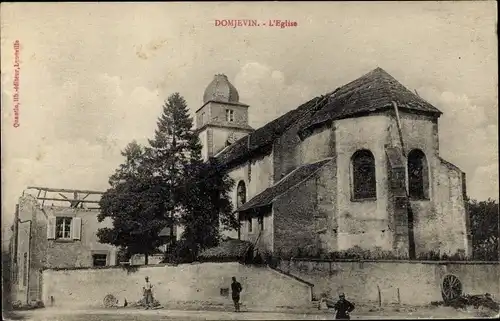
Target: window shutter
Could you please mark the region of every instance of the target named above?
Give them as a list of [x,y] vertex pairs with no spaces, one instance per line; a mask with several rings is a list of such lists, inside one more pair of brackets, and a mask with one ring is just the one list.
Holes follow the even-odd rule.
[[73,240],[80,240],[81,238],[81,228],[82,224],[81,219],[82,218],[76,217],[72,219],[72,236]]
[[55,239],[56,233],[56,217],[50,217],[48,218],[47,229],[47,239]]

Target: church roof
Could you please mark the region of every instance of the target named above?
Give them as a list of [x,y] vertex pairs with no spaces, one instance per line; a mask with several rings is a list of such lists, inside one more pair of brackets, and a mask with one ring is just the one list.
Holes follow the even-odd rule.
[[297,168],[275,184],[254,197],[236,210],[239,212],[248,211],[248,210],[261,207],[272,204],[275,199],[276,198],[284,193],[288,190],[312,175],[319,169],[332,159],[330,158],[310,164],[307,164]]
[[218,154],[217,158],[221,163],[226,164],[238,160],[241,156],[245,156],[252,152],[256,151],[265,146],[273,143],[276,138],[281,136],[288,128],[311,111],[317,109],[321,100],[321,97],[316,97],[285,114],[270,122],[237,141]]
[[229,103],[239,103],[239,95],[237,90],[229,81],[226,75],[222,74],[217,74],[210,83],[205,90],[203,98],[203,102],[204,104],[210,101],[215,101]]
[[417,95],[405,87],[389,74],[381,68],[377,68],[355,80],[339,88],[330,96],[329,101],[324,108],[317,112],[311,121],[311,125],[321,123],[325,121],[352,117],[386,109],[392,108],[392,101],[396,102],[399,108],[409,110],[415,112],[438,116],[442,114],[439,110]]
[[217,155],[217,159],[225,164],[241,159],[246,159],[253,153],[266,146],[271,144],[289,128],[298,121],[304,122],[302,129],[318,125],[331,120],[361,116],[371,113],[392,108],[392,101],[396,102],[401,110],[407,110],[439,117],[442,113],[436,108],[406,88],[384,70],[379,67],[370,72],[324,96],[315,97],[297,108],[272,121],[236,142]]

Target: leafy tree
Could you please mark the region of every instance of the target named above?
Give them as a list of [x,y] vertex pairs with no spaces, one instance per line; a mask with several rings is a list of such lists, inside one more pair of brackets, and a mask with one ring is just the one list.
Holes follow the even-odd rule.
[[[190,171],[193,163],[199,163],[201,160],[201,149],[202,147],[196,134],[193,130],[193,121],[189,114],[186,102],[182,96],[177,92],[168,97],[163,107],[163,112],[157,123],[154,139],[149,140],[150,147],[146,148],[146,156],[149,168],[153,169],[152,174],[158,181],[162,189],[170,190],[170,188],[178,189],[178,187],[184,183],[185,178],[193,174]],[[171,240],[174,240],[173,227],[177,222],[180,210],[176,196],[170,193],[165,193],[160,196],[166,211],[164,213],[168,220],[168,226],[170,226],[170,234]]]
[[104,193],[99,203],[101,210],[97,220],[101,222],[106,218],[112,218],[113,228],[102,228],[98,230],[97,235],[101,243],[108,243],[126,249],[128,255],[141,253],[145,255],[145,263],[148,264],[148,255],[163,243],[158,234],[166,224],[164,203],[160,201],[168,191],[156,177],[151,176],[151,170],[144,161],[144,149],[135,142],[131,142],[122,153],[126,161],[121,165],[110,178],[111,188]]
[[499,226],[499,211],[498,202],[489,198],[487,201],[483,201],[469,200],[468,207],[471,225],[472,239],[473,255],[475,259],[491,261],[495,261],[499,260],[499,239],[500,235]]
[[180,221],[184,227],[184,231],[181,238],[183,243],[181,252],[188,253],[191,258],[195,258],[201,250],[212,247],[217,245],[220,240],[220,228],[221,224],[225,229],[234,229],[238,227],[239,223],[233,214],[233,209],[229,194],[234,182],[223,169],[218,164],[214,159],[210,159],[207,163],[198,162],[193,164],[192,169],[192,174],[185,183],[179,190],[179,201],[181,209],[181,216]]
[[216,245],[220,239],[219,230],[220,223],[229,228],[236,228],[238,223],[232,214],[231,202],[228,193],[234,183],[215,161],[203,162],[201,156],[201,145],[197,135],[193,130],[193,121],[189,115],[186,102],[178,93],[174,93],[165,101],[162,114],[158,120],[154,138],[148,141],[150,146],[144,148],[135,142],[130,143],[122,153],[126,160],[109,179],[111,187],[100,200],[101,212],[98,218],[101,222],[107,217],[113,218],[113,228],[105,228],[98,231],[100,241],[118,246],[126,250],[126,256],[137,253],[145,253],[147,265],[147,256],[155,251],[165,240],[159,236],[159,232],[166,226],[170,227],[170,240],[174,242],[173,228],[179,221],[185,228],[182,238],[182,248],[176,248],[177,255],[196,257],[199,250]]

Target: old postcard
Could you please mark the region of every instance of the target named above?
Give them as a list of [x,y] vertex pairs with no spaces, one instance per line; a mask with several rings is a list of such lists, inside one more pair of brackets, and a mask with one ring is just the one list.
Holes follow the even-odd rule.
[[159,320],[292,319],[461,318],[498,316],[500,304],[498,138],[498,70],[497,3],[492,1],[425,2],[307,2],[1,3],[2,147],[2,304],[4,319],[49,320]]

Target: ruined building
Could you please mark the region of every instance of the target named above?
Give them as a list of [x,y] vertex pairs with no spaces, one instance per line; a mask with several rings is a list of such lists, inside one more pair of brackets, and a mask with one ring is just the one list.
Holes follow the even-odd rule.
[[204,92],[203,105],[196,111],[196,125],[202,143],[204,158],[214,157],[228,168],[229,175],[237,182],[231,194],[242,228],[228,236],[251,241],[262,251],[295,255],[300,247],[301,253],[325,253],[347,249],[357,246],[366,249],[381,249],[412,258],[430,252],[470,254],[469,222],[465,206],[466,193],[465,173],[439,156],[438,120],[442,113],[426,101],[406,88],[384,70],[378,68],[322,97],[316,97],[256,130],[247,125],[253,108],[240,102],[238,92],[225,75],[216,75]]
[[99,243],[96,233],[99,228],[110,226],[111,222],[107,219],[100,224],[97,219],[99,212],[97,204],[102,192],[94,191],[59,189],[40,187],[28,187],[20,198],[16,209],[11,246],[12,272],[11,276],[13,299],[25,303],[40,300],[42,293],[42,270],[48,268],[96,267],[114,265],[116,261],[116,248],[107,244]]

